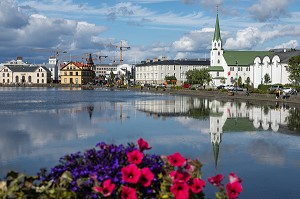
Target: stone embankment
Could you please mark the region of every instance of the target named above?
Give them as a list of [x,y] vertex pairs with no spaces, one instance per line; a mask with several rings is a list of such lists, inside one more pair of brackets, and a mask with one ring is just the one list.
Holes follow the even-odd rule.
[[160,89],[156,90],[155,88],[151,88],[149,91],[146,87],[143,90],[135,88],[128,88],[131,90],[139,90],[143,92],[163,93],[167,94],[178,95],[183,95],[199,97],[204,98],[214,99],[222,101],[234,100],[241,101],[245,101],[252,104],[265,105],[276,105],[276,103],[285,104],[289,104],[300,107],[300,95],[292,95],[287,99],[283,99],[282,95],[277,100],[275,94],[266,94],[250,93],[247,97],[246,92],[247,91],[242,91],[234,92],[234,94],[229,96],[228,92],[224,92],[217,90],[195,90],[183,89],[179,90],[171,89],[165,89],[167,90]]

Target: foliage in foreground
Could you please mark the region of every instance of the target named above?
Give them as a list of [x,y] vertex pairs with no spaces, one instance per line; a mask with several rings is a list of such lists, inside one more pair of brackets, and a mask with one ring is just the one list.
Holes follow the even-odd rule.
[[[14,172],[9,172],[3,181],[0,182],[0,198],[4,198],[13,199],[13,198],[60,199],[82,198],[87,199],[115,198],[130,199],[135,199],[139,198],[144,199],[164,198],[187,199],[204,199],[203,189],[206,183],[201,177],[201,163],[197,160],[193,160],[185,158],[178,152],[168,156],[162,156],[147,154],[143,151],[151,149],[146,141],[140,138],[137,146],[129,143],[126,147],[122,145],[109,145],[102,142],[96,145],[96,147],[86,151],[82,155],[80,152],[68,155],[60,159],[60,164],[51,169],[49,174],[43,169],[35,176],[28,176]],[[208,178],[208,182],[219,189],[216,194],[216,198],[221,199],[232,199],[237,198],[242,191],[241,179],[235,173],[229,173],[229,181],[224,188],[222,182],[224,176],[220,174],[212,177]]]

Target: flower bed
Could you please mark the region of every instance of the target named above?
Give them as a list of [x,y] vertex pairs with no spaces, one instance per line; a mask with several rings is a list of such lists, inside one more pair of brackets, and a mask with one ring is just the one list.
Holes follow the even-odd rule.
[[[0,198],[70,198],[97,199],[101,198],[142,199],[167,198],[183,199],[196,198],[205,198],[203,191],[206,182],[201,177],[201,163],[197,160],[193,160],[185,158],[178,152],[168,156],[161,156],[144,153],[145,150],[150,150],[149,144],[141,138],[137,141],[137,145],[130,143],[126,146],[120,145],[109,145],[103,142],[96,145],[96,147],[86,151],[82,154],[80,152],[68,155],[60,159],[60,164],[52,168],[49,174],[44,168],[35,176],[28,176],[14,172],[9,172],[4,180],[0,182]],[[229,173],[229,181],[224,188],[222,182],[225,177],[221,174],[208,178],[208,182],[217,187],[216,198],[227,198],[232,199],[237,198],[242,191],[241,179],[235,173]]]

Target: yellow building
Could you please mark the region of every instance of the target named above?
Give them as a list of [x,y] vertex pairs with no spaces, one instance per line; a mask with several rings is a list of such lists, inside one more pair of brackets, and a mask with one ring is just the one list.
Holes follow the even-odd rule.
[[92,65],[88,63],[86,64],[85,64],[81,62],[70,62],[67,64],[62,66],[61,69],[60,73],[61,77],[61,84],[68,84],[83,85],[94,82],[95,74],[93,70],[92,69]]

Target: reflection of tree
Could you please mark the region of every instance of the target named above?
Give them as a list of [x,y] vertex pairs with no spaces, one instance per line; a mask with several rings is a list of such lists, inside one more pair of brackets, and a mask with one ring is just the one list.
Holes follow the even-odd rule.
[[289,130],[294,131],[298,133],[300,132],[300,111],[297,109],[293,109],[289,110],[289,116],[287,117],[287,121],[288,123],[287,122],[288,128]]
[[[202,99],[198,99],[199,101],[199,106],[196,107],[192,106],[191,107],[188,112],[190,114],[188,115],[194,118],[199,119],[200,119],[204,120],[209,119],[210,113],[210,109],[208,105],[207,107],[207,100]],[[194,104],[193,101],[193,99],[190,99],[190,103]]]
[[267,115],[269,112],[269,106],[264,106],[263,109],[264,114]]

